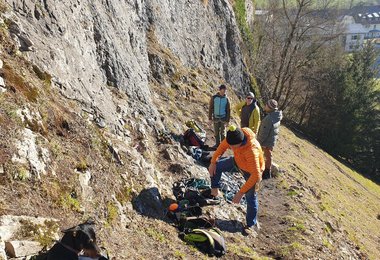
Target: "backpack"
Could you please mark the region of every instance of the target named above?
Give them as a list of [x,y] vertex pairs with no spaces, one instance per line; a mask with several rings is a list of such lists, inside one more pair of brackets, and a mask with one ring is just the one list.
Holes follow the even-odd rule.
[[183,135],[184,143],[187,146],[192,146],[203,147],[205,144],[205,138],[201,138],[192,128],[188,128]]
[[216,205],[220,204],[220,200],[216,200],[211,197],[211,186],[203,179],[199,179],[191,178],[189,179],[184,179],[173,184],[173,193],[177,200],[178,201],[185,200],[189,201],[189,205],[192,206],[197,205],[201,207],[208,205]]
[[217,229],[213,228],[197,228],[185,234],[183,234],[183,238],[187,243],[195,245],[199,250],[211,256],[222,257],[226,252],[226,248],[225,241],[221,233]]

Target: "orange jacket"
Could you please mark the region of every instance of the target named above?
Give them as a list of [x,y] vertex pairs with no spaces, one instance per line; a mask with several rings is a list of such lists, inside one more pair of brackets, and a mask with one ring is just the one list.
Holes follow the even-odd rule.
[[[245,172],[249,173],[251,175],[249,178],[240,190],[241,193],[245,193],[253,187],[260,178],[261,180],[261,175],[265,167],[262,149],[259,143],[256,139],[256,136],[252,130],[248,128],[241,128],[244,134],[246,139],[246,143],[238,148],[232,150],[234,154],[234,159],[237,167]],[[218,158],[228,149],[231,149],[225,138],[220,144],[212,158],[211,163],[216,163]]]

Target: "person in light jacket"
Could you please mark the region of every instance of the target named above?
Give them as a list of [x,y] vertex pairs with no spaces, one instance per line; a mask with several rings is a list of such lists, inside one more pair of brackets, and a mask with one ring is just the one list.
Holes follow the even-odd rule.
[[259,128],[260,122],[260,110],[257,104],[257,102],[253,93],[249,92],[246,96],[246,100],[239,103],[235,106],[235,109],[238,114],[240,118],[241,122],[240,124],[241,128],[247,127],[251,129],[256,135],[257,133]]
[[282,119],[282,111],[278,110],[278,105],[277,100],[271,99],[266,103],[264,110],[267,114],[261,123],[257,138],[263,150],[265,159],[265,169],[263,173],[263,179],[271,178],[272,153],[274,147],[277,141],[279,132],[280,123]]

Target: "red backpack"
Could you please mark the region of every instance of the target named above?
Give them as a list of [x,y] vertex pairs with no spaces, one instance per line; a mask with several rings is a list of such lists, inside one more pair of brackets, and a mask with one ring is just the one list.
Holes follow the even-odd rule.
[[185,145],[190,146],[194,146],[201,147],[201,149],[204,145],[205,144],[201,137],[197,135],[193,129],[192,128],[188,128],[190,129],[186,130],[183,136]]

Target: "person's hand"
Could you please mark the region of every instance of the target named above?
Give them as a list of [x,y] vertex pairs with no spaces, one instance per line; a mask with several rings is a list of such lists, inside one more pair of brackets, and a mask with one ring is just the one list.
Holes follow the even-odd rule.
[[211,163],[208,169],[210,176],[211,177],[213,177],[215,175],[216,169],[216,163]]
[[242,199],[242,197],[244,194],[240,192],[237,192],[232,200],[232,203],[237,204],[239,204],[241,199]]

